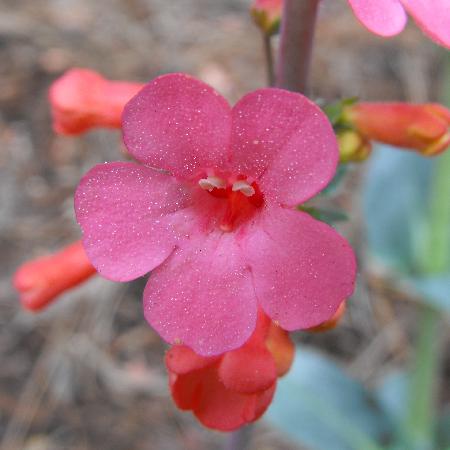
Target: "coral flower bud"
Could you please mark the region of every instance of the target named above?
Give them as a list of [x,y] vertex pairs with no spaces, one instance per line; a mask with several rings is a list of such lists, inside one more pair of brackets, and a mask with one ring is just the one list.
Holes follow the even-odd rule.
[[253,18],[257,26],[266,34],[270,36],[278,32],[280,24],[283,4],[282,0],[254,0],[250,10]]
[[54,254],[38,258],[27,262],[18,268],[14,275],[13,282],[14,286],[20,294],[20,300],[24,308],[34,311],[38,311],[42,309],[57,298],[62,293],[82,283],[92,276],[96,271],[87,258],[80,240],[66,247],[60,251]]
[[323,332],[328,331],[336,327],[341,320],[346,310],[346,303],[345,301],[340,304],[340,305],[335,313],[332,317],[332,318],[315,327],[313,327],[307,330],[307,331],[312,332]]
[[426,156],[433,156],[445,150],[450,143],[450,111],[442,105],[436,104],[381,103],[358,103],[345,108],[342,119],[367,139],[374,140],[395,146],[413,149]]
[[231,431],[256,420],[263,414],[270,404],[275,390],[277,379],[288,371],[292,363],[294,355],[294,346],[287,332],[276,325],[260,310],[256,329],[252,336],[241,348],[227,352],[219,356],[206,357],[199,355],[185,345],[175,345],[166,353],[166,364],[169,374],[169,383],[173,398],[178,407],[183,410],[191,410],[205,426],[222,431]]
[[337,133],[337,138],[339,146],[340,158],[340,163],[355,162],[362,162],[368,158],[372,149],[370,142],[365,137],[353,130],[342,130]]
[[125,105],[144,85],[137,83],[112,81],[106,79],[93,70],[75,68],[68,71],[51,85],[49,92],[49,99],[51,104],[53,120],[53,127],[56,133],[67,135],[77,135],[95,127],[120,128],[121,124],[121,115]]

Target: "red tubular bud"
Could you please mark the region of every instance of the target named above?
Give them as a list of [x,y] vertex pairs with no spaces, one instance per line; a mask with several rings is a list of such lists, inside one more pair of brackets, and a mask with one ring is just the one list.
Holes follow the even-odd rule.
[[377,141],[399,147],[413,149],[426,156],[434,156],[445,150],[450,145],[450,110],[439,104],[378,103],[358,103],[345,108],[343,115],[344,121],[368,139]]
[[53,127],[56,133],[67,135],[77,135],[96,127],[121,128],[121,115],[125,105],[144,85],[139,83],[112,81],[106,79],[92,70],[75,68],[68,71],[51,85],[49,92],[49,100],[51,105],[53,120]]
[[266,34],[270,36],[277,33],[279,29],[281,20],[283,1],[281,0],[254,0],[250,9],[253,18],[257,26]]
[[14,275],[13,282],[15,288],[20,294],[20,300],[24,308],[34,311],[39,311],[55,300],[60,294],[82,283],[97,272],[89,261],[80,240],[72,244],[60,251],[54,254],[38,258],[27,262],[18,268]]

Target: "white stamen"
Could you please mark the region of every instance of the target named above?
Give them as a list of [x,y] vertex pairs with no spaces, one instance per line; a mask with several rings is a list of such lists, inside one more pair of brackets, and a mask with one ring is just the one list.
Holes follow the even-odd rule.
[[248,182],[241,180],[234,182],[232,186],[232,191],[239,191],[244,195],[248,197],[249,197],[255,194],[255,190]]
[[225,181],[218,177],[214,176],[208,176],[207,178],[201,179],[197,182],[201,188],[210,192],[215,188],[219,189],[223,189],[227,186],[226,185]]

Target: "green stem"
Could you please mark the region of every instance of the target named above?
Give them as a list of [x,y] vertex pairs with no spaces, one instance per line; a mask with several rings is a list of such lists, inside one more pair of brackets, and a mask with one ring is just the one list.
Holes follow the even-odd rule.
[[[419,333],[415,365],[412,373],[409,412],[407,420],[407,437],[411,450],[427,450],[432,448],[433,442],[433,430],[435,406],[435,392],[439,371],[439,347],[440,335],[439,330],[440,316],[438,312],[430,307],[424,305],[419,324]],[[423,255],[422,266],[424,273],[432,275],[444,272],[449,268],[450,255],[450,151],[448,151],[436,160],[436,170],[434,174],[430,202],[429,251]]]
[[230,432],[226,440],[224,450],[245,450],[249,447],[252,435],[253,427],[252,423],[251,425],[244,426],[233,432]]
[[450,234],[449,230],[450,226],[450,150],[448,150],[436,160],[436,170],[433,178],[432,195],[430,201],[430,212],[431,218],[429,252],[426,258],[424,270],[428,273],[441,273],[450,267]]
[[409,448],[412,450],[428,450],[432,448],[433,436],[435,385],[435,380],[437,379],[439,364],[438,351],[439,330],[439,314],[437,311],[425,306],[419,326],[419,334],[416,353],[416,361],[412,373],[412,377],[410,387],[410,397],[409,412],[407,424],[407,434],[406,438],[409,442]]
[[275,82],[274,67],[273,56],[272,43],[271,41],[272,37],[266,33],[262,33],[264,52],[266,64],[267,81],[269,86],[273,86]]

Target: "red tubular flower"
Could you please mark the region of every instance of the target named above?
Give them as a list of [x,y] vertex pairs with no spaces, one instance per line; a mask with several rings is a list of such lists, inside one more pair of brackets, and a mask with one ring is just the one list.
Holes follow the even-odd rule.
[[294,354],[294,346],[287,333],[270,321],[268,317],[260,311],[256,328],[249,341],[240,348],[226,353],[220,356],[206,357],[198,355],[189,348],[182,345],[175,345],[166,353],[166,364],[169,374],[169,383],[173,398],[178,407],[183,410],[191,410],[205,426],[222,431],[231,431],[256,420],[263,414],[270,404],[275,390],[277,378],[289,370]]
[[86,254],[80,240],[54,254],[42,257],[36,259],[25,263],[16,270],[13,280],[14,286],[21,295],[20,299],[23,306],[27,309],[34,311],[41,310],[54,300],[62,293],[80,284],[93,275],[96,271],[87,258]]
[[450,111],[442,105],[436,104],[381,103],[357,103],[346,108],[344,112],[344,120],[368,139],[378,141],[392,145],[416,150],[426,156],[433,156],[445,150],[450,143]]
[[77,135],[95,127],[120,128],[122,111],[126,103],[142,88],[143,84],[138,83],[111,81],[104,78],[93,70],[75,68],[68,71],[53,83],[49,91],[49,99],[52,107],[53,125],[55,132],[65,135]]
[[281,0],[254,0],[250,9],[252,17],[259,28],[267,35],[272,35],[278,32],[281,20],[283,1]]

